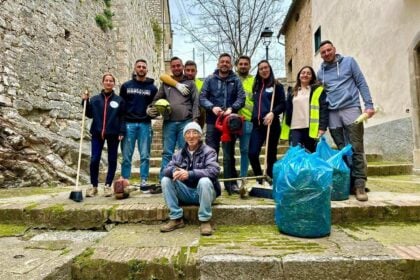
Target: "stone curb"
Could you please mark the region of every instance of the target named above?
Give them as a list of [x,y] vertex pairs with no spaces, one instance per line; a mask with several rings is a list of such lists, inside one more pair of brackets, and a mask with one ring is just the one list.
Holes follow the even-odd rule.
[[[58,204],[53,205],[49,204],[34,205],[24,203],[20,204],[6,204],[0,205],[0,220],[4,223],[23,223],[36,228],[65,229],[100,229],[111,223],[159,223],[167,219],[168,211],[165,205],[161,203],[153,204],[138,204],[106,205],[100,204],[96,205],[70,204],[66,205]],[[375,201],[361,202],[354,200],[332,202],[332,224],[348,223],[362,221],[397,221],[416,222],[420,221],[420,200],[408,201]],[[275,205],[214,205],[213,210],[213,220],[216,224],[227,225],[274,224]],[[198,224],[197,216],[198,206],[185,206],[184,211],[184,217],[188,223]]]
[[[392,279],[418,279],[420,272],[420,260],[411,260],[392,255],[376,255],[356,256],[330,256],[311,254],[299,254],[274,257],[270,256],[252,256],[231,254],[196,256],[189,255],[189,262],[179,263],[179,257],[170,259],[162,258],[151,259],[145,255],[153,255],[153,251],[167,249],[147,248],[122,248],[116,249],[96,248],[95,252],[87,262],[75,262],[72,266],[72,275],[79,279],[85,279],[91,275],[96,275],[98,279],[115,279],[135,276],[139,279],[199,279],[203,280],[226,279],[277,279],[284,280],[365,279],[373,280]],[[168,248],[169,255],[175,255],[180,253],[174,249]],[[130,261],[124,261],[127,257]],[[169,252],[169,249],[175,252]]]

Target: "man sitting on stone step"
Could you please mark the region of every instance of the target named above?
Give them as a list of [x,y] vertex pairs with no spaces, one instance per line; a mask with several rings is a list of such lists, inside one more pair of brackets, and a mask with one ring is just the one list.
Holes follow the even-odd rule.
[[220,185],[217,178],[220,172],[220,167],[217,161],[217,155],[215,150],[201,141],[202,130],[199,124],[195,122],[189,122],[183,130],[185,142],[184,148],[175,153],[163,172],[164,176],[161,181],[164,199],[169,210],[169,215],[170,221],[161,227],[160,232],[168,232],[185,226],[183,219],[183,210],[179,205],[199,205],[198,214],[198,218],[200,222],[200,231],[201,235],[211,235],[213,231],[210,221],[212,216],[212,203],[221,192]]

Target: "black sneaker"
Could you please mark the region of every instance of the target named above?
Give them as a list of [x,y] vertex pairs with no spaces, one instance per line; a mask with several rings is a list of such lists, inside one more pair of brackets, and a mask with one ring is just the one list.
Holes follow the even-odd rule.
[[150,193],[153,194],[158,194],[162,193],[162,188],[160,184],[159,183],[157,184],[151,185],[149,189]]

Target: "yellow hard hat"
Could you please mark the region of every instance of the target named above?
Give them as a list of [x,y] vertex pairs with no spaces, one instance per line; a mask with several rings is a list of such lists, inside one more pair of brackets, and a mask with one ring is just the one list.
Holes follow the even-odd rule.
[[166,99],[158,99],[155,103],[154,105],[158,111],[161,115],[169,114],[171,113],[171,109],[170,104]]

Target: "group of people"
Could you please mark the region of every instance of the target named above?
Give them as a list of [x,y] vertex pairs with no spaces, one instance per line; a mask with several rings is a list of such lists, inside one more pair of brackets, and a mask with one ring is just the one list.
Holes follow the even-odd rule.
[[[353,123],[361,112],[359,96],[363,98],[365,111],[370,118],[374,113],[373,106],[368,86],[354,58],[338,55],[334,46],[330,41],[322,41],[320,51],[323,62],[317,76],[311,66],[304,66],[298,73],[295,86],[289,90],[286,97],[283,87],[275,78],[271,65],[266,59],[258,62],[256,77],[250,76],[251,62],[249,56],[240,56],[236,62],[236,74],[232,69],[232,57],[225,52],[219,56],[216,70],[202,82],[196,78],[197,66],[192,60],[184,64],[180,58],[174,56],[170,61],[171,77],[161,77],[162,83],[159,89],[155,87],[153,79],[147,77],[147,61],[140,59],[135,62],[133,79],[122,84],[119,96],[114,93],[115,79],[109,72],[102,77],[103,91],[90,99],[86,94],[81,97],[87,104],[86,116],[93,119],[91,130],[92,138],[92,154],[90,168],[91,186],[87,191],[86,197],[97,195],[99,163],[104,142],[108,144],[108,171],[105,183],[105,196],[112,195],[111,184],[115,175],[119,141],[121,141],[122,156],[121,177],[130,180],[132,158],[136,142],[140,155],[140,167],[141,185],[147,184],[152,136],[151,120],[161,114],[163,118],[163,149],[160,178],[164,198],[169,210],[170,221],[161,227],[162,233],[184,227],[182,204],[199,204],[198,216],[202,235],[211,235],[213,230],[211,223],[213,201],[222,193],[218,178],[220,171],[218,156],[221,142],[223,153],[223,174],[226,179],[239,177],[235,167],[235,143],[238,137],[241,157],[239,176],[247,177],[249,162],[256,177],[263,174],[259,158],[263,144],[267,141],[267,175],[272,178],[273,166],[276,160],[279,138],[289,140],[290,146],[301,145],[311,152],[315,151],[317,140],[328,128],[335,143],[340,149],[348,143],[352,144],[354,153],[350,163],[352,170],[352,186],[358,200],[366,201],[366,165],[363,147],[363,123]],[[232,133],[226,139],[218,125],[219,119],[239,117],[242,124],[240,133]],[[229,194],[238,192],[237,182],[233,180],[223,183]],[[202,138],[205,127],[205,144]],[[283,112],[283,121],[279,118]]]

